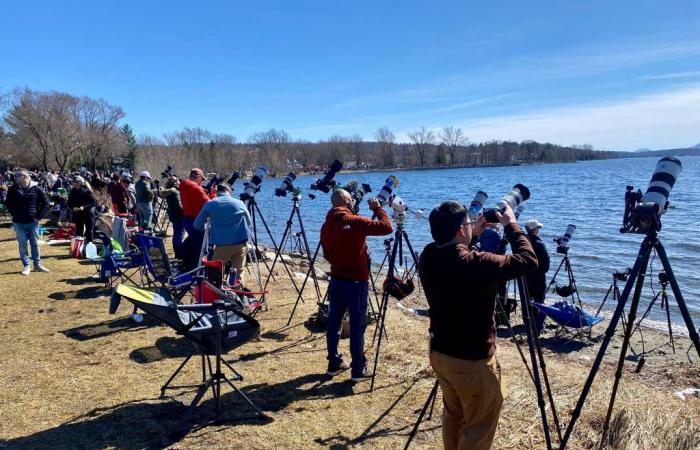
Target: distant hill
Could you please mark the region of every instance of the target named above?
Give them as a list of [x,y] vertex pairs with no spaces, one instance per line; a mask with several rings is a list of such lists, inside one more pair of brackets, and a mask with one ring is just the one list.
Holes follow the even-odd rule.
[[700,143],[690,147],[659,150],[642,149],[631,152],[618,152],[618,157],[650,157],[677,156],[700,155]]

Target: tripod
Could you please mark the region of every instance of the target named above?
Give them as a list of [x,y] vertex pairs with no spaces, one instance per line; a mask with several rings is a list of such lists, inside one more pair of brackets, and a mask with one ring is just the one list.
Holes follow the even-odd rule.
[[622,345],[615,373],[615,377],[600,443],[602,447],[607,435],[617,392],[622,375],[623,366],[626,358],[627,350],[632,332],[651,252],[655,249],[661,261],[670,283],[675,298],[692,341],[700,357],[700,337],[694,325],[669,261],[665,249],[658,237],[655,229],[648,231],[642,243],[637,257],[611,319],[600,348],[583,388],[561,443],[560,450],[565,448],[577,420],[578,419],[608,346],[615,332],[618,322],[623,315],[625,306],[634,287]]
[[[534,331],[534,323],[529,316],[529,297],[525,281],[521,276],[516,282],[520,296],[523,319],[527,336],[531,362],[533,370],[531,370],[519,343],[515,337],[515,333],[509,321],[504,321],[518,350],[525,366],[536,389],[538,406],[542,417],[544,433],[548,449],[552,449],[551,440],[545,408],[545,403],[537,363],[539,364],[551,409],[553,418],[558,434],[561,440],[560,425],[553,398],[539,339]],[[439,383],[437,379],[421,411],[405,445],[404,450],[408,449],[417,432],[425,414],[430,408],[429,419],[432,415],[437,395]],[[506,316],[500,303],[496,300],[496,304],[499,309],[498,313]]]
[[[271,277],[274,281],[275,279],[270,266],[268,265],[267,261],[259,250],[258,239],[257,218],[259,217],[274,247],[277,255],[278,250],[279,250],[271,231],[264,218],[259,206],[256,201],[254,194],[247,199],[247,208],[251,217],[253,232],[253,239],[254,249],[256,256],[256,264],[258,264],[257,272],[259,275],[259,260],[256,255],[260,254],[269,274],[268,279]],[[294,286],[298,293],[299,290],[294,279],[293,275],[284,259],[281,260]],[[265,302],[265,293],[262,293],[262,301]],[[264,289],[261,282],[260,289],[264,292]],[[266,281],[265,286],[268,285]]]
[[321,295],[320,288],[314,267],[310,258],[310,254],[308,242],[302,219],[300,213],[300,204],[301,194],[294,194],[292,198],[293,206],[279,245],[276,249],[275,256],[262,290],[265,291],[270,280],[273,275],[273,270],[279,258],[286,267],[293,285],[299,296],[303,294],[297,285],[287,266],[285,261],[281,256],[282,251],[288,238],[292,235],[291,231],[294,218],[296,217],[300,228],[300,234],[303,242],[305,253],[310,265],[309,269],[312,274],[317,298],[320,301],[322,297]]
[[575,278],[573,272],[568,254],[568,250],[567,252],[563,253],[563,257],[549,284],[546,289],[544,293],[548,292],[553,285],[556,286],[556,277],[563,267],[566,273],[569,282],[569,286],[571,289],[570,296],[572,300],[572,303],[578,303],[582,310],[583,307],[578,291]]
[[[316,279],[315,268],[315,262],[318,256],[321,246],[321,242],[319,240],[313,256],[310,260],[309,267],[301,286],[298,290],[298,295],[289,317],[286,327],[290,325],[298,305],[300,301],[303,301],[302,295],[308,281],[313,271],[315,282],[318,288],[318,282]],[[379,308],[378,296],[375,283],[375,278],[372,273],[371,268],[371,260],[368,259],[369,274],[370,282],[377,305]],[[375,307],[370,298],[368,302],[374,316],[376,315]],[[327,290],[320,302],[323,303],[327,299],[328,293]],[[387,331],[383,329],[385,336]]]
[[[633,331],[640,330],[640,335],[641,333],[640,325],[643,321],[650,313],[652,308],[658,299],[661,298],[661,310],[665,309],[670,342],[674,355],[675,353],[675,345],[673,335],[668,296],[667,291],[669,280],[665,273],[666,272],[659,272],[659,282],[661,285],[661,289],[654,297],[648,306],[641,318],[636,325]],[[642,338],[642,354],[645,354],[644,341]]]
[[[387,284],[383,290],[381,302],[379,306],[379,317],[377,321],[377,327],[375,330],[375,337],[377,334],[376,329],[385,330],[385,321],[392,284],[396,282],[394,277],[396,266],[396,259],[398,253],[399,261],[403,260],[403,242],[405,241],[416,267],[418,263],[418,259],[404,228],[405,222],[405,212],[397,212],[394,217],[396,224],[396,228],[392,250],[388,260]],[[375,382],[377,367],[382,341],[382,337],[385,333],[380,331],[378,335],[374,361],[370,388],[370,392],[373,392]]]

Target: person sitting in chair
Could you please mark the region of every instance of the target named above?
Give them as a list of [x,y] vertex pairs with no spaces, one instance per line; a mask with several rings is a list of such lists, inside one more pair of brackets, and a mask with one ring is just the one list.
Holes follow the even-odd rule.
[[195,229],[204,232],[206,220],[210,219],[210,229],[209,244],[214,246],[214,250],[210,260],[222,260],[225,266],[228,261],[236,271],[242,287],[244,278],[243,272],[245,266],[247,251],[247,243],[250,237],[251,218],[244,203],[231,195],[232,189],[230,185],[221,183],[217,188],[217,197],[205,203],[196,218],[193,225]]

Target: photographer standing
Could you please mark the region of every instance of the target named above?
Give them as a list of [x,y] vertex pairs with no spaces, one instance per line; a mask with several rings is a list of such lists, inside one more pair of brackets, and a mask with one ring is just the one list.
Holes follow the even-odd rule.
[[149,171],[142,171],[139,180],[135,186],[135,196],[139,226],[145,231],[150,230],[152,226],[153,208],[152,202],[154,198],[150,180],[151,178]]
[[[544,304],[547,286],[546,279],[546,275],[550,267],[550,258],[543,240],[539,237],[539,233],[544,225],[536,219],[532,218],[526,224],[526,228],[530,242],[538,259],[538,266],[537,270],[528,275],[526,278],[527,285],[531,300],[535,303]],[[543,329],[546,316],[533,307],[532,309],[537,331],[539,334]]]
[[447,200],[433,210],[429,217],[433,242],[427,245],[421,255],[418,267],[420,277],[429,306],[430,324],[430,361],[443,392],[442,434],[445,449],[489,449],[493,440],[505,392],[501,377],[501,369],[495,357],[496,344],[495,304],[497,284],[533,272],[537,267],[537,260],[527,236],[520,230],[510,206],[497,215],[512,249],[512,256],[474,251],[469,248],[473,235],[480,233],[484,223],[483,217],[470,222],[465,206],[457,202]]
[[194,268],[199,264],[198,260],[204,236],[204,233],[194,227],[194,221],[205,203],[209,200],[207,193],[201,185],[204,181],[204,175],[202,170],[198,168],[191,168],[189,175],[189,179],[180,181],[180,196],[184,215],[183,220],[184,227],[187,232],[188,236],[183,246],[183,262],[186,267]]
[[81,176],[74,176],[72,183],[72,188],[68,194],[67,207],[71,210],[72,216],[72,220],[75,225],[75,236],[84,236],[84,244],[92,242],[93,236],[95,217],[94,208],[98,205],[90,186]]
[[328,321],[327,325],[328,375],[333,376],[347,369],[338,350],[342,321],[345,311],[348,310],[350,323],[350,350],[352,358],[352,380],[357,382],[369,378],[373,374],[367,369],[364,353],[364,334],[366,326],[368,302],[368,281],[369,275],[368,252],[366,241],[366,236],[385,236],[393,231],[391,220],[376,198],[368,199],[368,207],[376,214],[376,220],[356,215],[353,211],[353,199],[347,191],[339,189],[333,192],[331,198],[332,206],[321,229],[321,241],[324,257],[331,265],[331,278],[328,289],[329,305]]
[[176,259],[182,259],[183,255],[183,243],[185,231],[184,224],[184,215],[181,203],[179,189],[179,179],[175,176],[170,175],[166,181],[164,189],[159,190],[159,197],[166,199],[168,217],[173,226],[173,231],[172,244],[174,253]]
[[12,225],[15,231],[19,247],[19,255],[23,264],[22,275],[30,275],[30,259],[27,253],[27,243],[29,242],[31,250],[31,258],[36,272],[50,272],[41,263],[41,258],[38,233],[39,221],[46,216],[49,208],[50,200],[44,190],[31,180],[28,171],[17,171],[15,175],[15,182],[9,189],[4,203],[12,217]]

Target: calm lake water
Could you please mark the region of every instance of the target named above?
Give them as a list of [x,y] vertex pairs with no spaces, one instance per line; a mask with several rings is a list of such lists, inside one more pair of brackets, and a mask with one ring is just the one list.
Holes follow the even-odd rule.
[[[492,206],[516,183],[525,184],[532,193],[520,220],[521,224],[534,217],[546,225],[541,233],[552,258],[551,276],[561,260],[561,256],[556,254],[552,239],[562,234],[570,222],[578,227],[571,241],[569,255],[583,302],[599,304],[611,282],[611,273],[633,266],[643,235],[619,233],[623,214],[625,187],[630,184],[645,190],[658,158],[634,158],[549,165],[400,171],[395,173],[401,183],[396,191],[412,209],[423,209],[427,213],[442,200],[457,200],[469,205],[476,191],[483,190],[489,194],[488,206]],[[663,228],[660,235],[689,308],[693,314],[696,326],[700,324],[700,237],[698,233],[700,214],[700,157],[682,157],[683,171],[670,196],[671,208],[663,217]],[[274,197],[274,189],[279,186],[280,179],[266,179],[256,199],[278,243],[292,208],[291,197]],[[295,184],[303,189],[304,197],[301,203],[301,213],[313,251],[318,241],[320,227],[330,206],[329,194],[318,193],[315,201],[308,198],[309,186],[317,177],[298,177]],[[416,251],[420,251],[431,240],[428,221],[416,219],[409,214],[405,228]],[[342,184],[354,180],[370,184],[376,193],[391,172],[341,173],[335,179]],[[662,265],[658,259],[652,261],[653,278],[647,279],[641,300],[644,309],[659,288],[657,275]],[[369,238],[368,242],[375,262],[380,262],[384,254],[382,238]],[[669,287],[674,320],[681,320]],[[655,306],[652,317],[658,319],[664,317],[659,307]],[[266,234],[261,228],[258,235],[263,242],[270,242]],[[367,215],[369,211],[365,201],[361,213]],[[236,192],[240,192],[242,185],[236,184]]]

